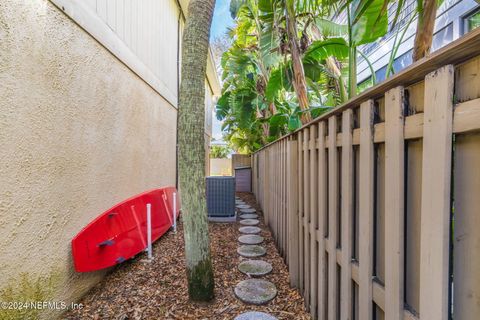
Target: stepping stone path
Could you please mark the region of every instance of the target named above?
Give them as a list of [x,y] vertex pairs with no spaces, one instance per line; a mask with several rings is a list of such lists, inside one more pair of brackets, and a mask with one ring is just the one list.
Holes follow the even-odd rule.
[[260,279],[248,279],[242,281],[238,283],[234,290],[235,295],[242,301],[246,303],[252,304],[259,305],[265,304],[272,300],[277,295],[277,290],[274,284],[269,281]]
[[261,232],[261,229],[259,227],[251,226],[244,226],[239,228],[239,231],[244,234],[257,234]]
[[240,220],[240,224],[247,226],[254,226],[259,224],[259,220],[255,219],[242,219],[244,220]]
[[247,311],[249,312],[245,312],[238,316],[236,316],[234,320],[279,320],[273,316],[268,314],[268,313],[257,311]]
[[243,235],[238,238],[238,239],[240,243],[250,245],[256,245],[261,243],[265,240],[264,239],[262,236],[256,235]]
[[258,215],[256,214],[242,214],[244,215],[240,215],[240,219],[258,219]]
[[234,320],[277,320],[277,318],[273,316],[263,312],[254,311],[251,311],[243,313],[242,314],[234,318]]
[[266,254],[266,250],[264,247],[256,245],[242,245],[237,249],[237,253],[242,256],[245,257],[250,258],[254,258],[263,256]]
[[[266,249],[262,246],[257,245],[264,241],[263,237],[257,234],[263,230],[255,225],[259,224],[259,216],[256,212],[256,210],[247,204],[241,204],[236,200],[236,206],[241,213],[239,223],[244,226],[239,228],[239,232],[243,234],[239,236],[238,241],[243,244],[237,249],[237,253],[241,256],[249,258],[254,258],[266,255]],[[274,299],[277,294],[276,286],[271,282],[266,280],[255,278],[250,278],[239,282],[234,289],[235,296],[244,303],[258,305],[265,304]],[[249,277],[260,277],[269,274],[274,269],[269,262],[261,260],[246,260],[241,262],[238,266],[239,271]],[[277,318],[267,313],[256,311],[245,312],[237,316],[234,320],[277,320]]]
[[262,276],[268,274],[272,271],[273,268],[271,264],[265,261],[261,260],[248,260],[241,262],[238,266],[239,271],[249,276],[256,276],[254,277]]

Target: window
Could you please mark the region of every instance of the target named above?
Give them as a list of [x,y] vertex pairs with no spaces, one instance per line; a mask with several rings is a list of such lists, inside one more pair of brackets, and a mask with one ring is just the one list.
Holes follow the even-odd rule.
[[453,40],[453,25],[450,23],[445,27],[434,34],[432,44],[432,52],[444,46],[449,43]]
[[408,51],[395,59],[393,63],[393,67],[396,74],[397,73],[399,72],[410,65],[413,61],[413,49],[412,49]]
[[464,18],[464,33],[466,33],[478,27],[480,27],[480,10],[478,10],[469,15]]

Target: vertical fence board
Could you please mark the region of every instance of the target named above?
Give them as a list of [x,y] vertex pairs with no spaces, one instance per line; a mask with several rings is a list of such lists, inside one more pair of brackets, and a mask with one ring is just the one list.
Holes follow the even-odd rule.
[[323,121],[318,124],[319,137],[318,164],[318,231],[317,235],[318,245],[318,298],[317,302],[318,310],[318,319],[322,320],[326,320],[325,316],[327,308],[326,303],[327,299],[326,298],[327,294],[326,289],[326,279],[325,274],[326,270],[325,265],[325,253],[326,255],[325,241],[326,217],[328,213],[327,202],[327,194],[328,190],[327,183],[327,161],[326,157],[325,134],[326,136],[325,122]]
[[298,188],[298,200],[299,212],[298,217],[299,233],[299,283],[300,291],[303,295],[305,286],[304,285],[304,222],[304,218],[303,220],[304,212],[304,205],[303,196],[304,190],[303,161],[304,155],[303,151],[304,145],[304,136],[302,130],[298,134],[298,148],[299,152],[298,161],[298,171],[299,175]]
[[407,163],[407,174],[406,199],[406,231],[405,235],[406,239],[405,246],[405,271],[404,275],[405,279],[405,303],[411,311],[418,313],[419,309],[419,296],[420,250],[421,193],[422,181],[422,154],[423,144],[422,140],[407,141],[407,159],[405,159]]
[[283,243],[284,261],[287,262],[288,256],[288,229],[287,210],[288,206],[287,197],[287,163],[288,159],[287,156],[288,140],[283,140],[283,168],[282,175],[283,179],[282,186],[282,206],[283,234]]
[[337,225],[338,203],[338,155],[336,138],[337,128],[337,118],[333,116],[328,119],[329,130],[328,131],[328,168],[329,172],[328,187],[328,207],[329,223],[328,250],[329,254],[328,279],[328,314],[330,320],[337,320],[337,292],[338,288],[337,283],[337,261],[336,257],[337,251]]
[[385,207],[385,315],[386,319],[397,320],[403,319],[404,299],[404,196],[404,110],[403,105],[404,91],[402,87],[397,87],[388,91],[385,95]]
[[318,215],[318,211],[317,206],[318,202],[317,193],[317,180],[318,176],[317,172],[318,168],[317,161],[316,136],[316,126],[310,126],[310,141],[309,145],[310,151],[310,180],[309,193],[311,194],[310,201],[309,227],[310,239],[310,313],[312,318],[316,319],[317,301],[317,258],[316,231]]
[[282,241],[281,245],[282,251],[282,255],[285,261],[287,254],[286,247],[286,243],[285,239],[287,235],[285,231],[286,224],[285,217],[285,213],[286,205],[285,201],[286,197],[285,192],[286,167],[286,140],[284,140],[281,145],[282,145],[282,153],[281,157],[282,161],[282,169],[280,173],[281,179],[280,202],[281,203],[280,210],[281,226],[280,233],[282,236]]
[[354,112],[350,109],[343,112],[342,117],[342,167],[341,199],[342,231],[342,269],[341,292],[341,320],[348,320],[352,319],[352,289],[351,268],[352,250],[353,210],[353,162],[352,131],[353,125],[352,118]]
[[277,206],[278,210],[276,219],[278,220],[277,223],[278,229],[277,233],[278,235],[279,243],[278,247],[281,255],[283,258],[284,254],[283,239],[284,235],[282,231],[283,227],[283,179],[284,175],[283,150],[283,142],[278,143],[279,147],[279,156],[278,160],[280,163],[279,168],[280,166],[279,172],[276,172],[279,178],[278,191],[278,195],[277,199],[278,203]]
[[422,319],[434,319],[439,320],[448,319],[448,297],[450,214],[450,193],[452,137],[453,97],[453,79],[454,71],[453,66],[447,65],[427,75],[425,82],[425,97],[423,139],[424,139],[422,181],[427,182],[422,184],[421,249],[420,282],[420,312]]
[[[277,198],[278,200],[278,171],[279,161],[278,152],[279,146],[277,143],[274,147],[273,159],[275,159],[275,161],[273,167],[273,173],[272,175],[273,181],[272,185],[273,189],[273,195],[271,203],[272,213],[272,225],[275,231],[275,234],[277,234],[277,229],[278,229],[276,216],[277,216],[278,203]],[[275,237],[276,244],[278,247],[278,237],[279,236]]]
[[304,153],[303,162],[304,190],[303,194],[304,208],[304,216],[303,220],[304,230],[304,278],[305,280],[304,289],[305,295],[304,293],[305,304],[308,311],[310,304],[310,271],[309,273],[310,265],[310,235],[309,231],[310,197],[310,190],[309,161],[309,156],[310,152],[309,147],[310,132],[309,128],[303,129],[304,136],[303,147]]
[[360,187],[359,194],[359,288],[359,320],[372,320],[372,275],[373,253],[373,221],[374,199],[374,153],[373,136],[374,104],[373,100],[369,100],[361,104],[360,109],[360,145],[359,158],[360,164],[359,183]]
[[454,319],[471,320],[478,319],[480,312],[480,233],[477,228],[480,224],[480,216],[479,212],[480,202],[480,170],[469,170],[480,165],[480,133],[476,133],[457,136],[455,142],[454,189],[455,209],[454,258],[453,267],[454,291]]

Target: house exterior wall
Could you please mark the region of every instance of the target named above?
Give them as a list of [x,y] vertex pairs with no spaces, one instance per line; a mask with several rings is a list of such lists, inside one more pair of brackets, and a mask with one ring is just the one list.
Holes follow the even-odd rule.
[[205,174],[206,176],[210,175],[210,146],[212,135],[212,121],[214,104],[213,96],[213,92],[210,87],[209,82],[210,81],[206,81],[205,88],[205,93],[206,91],[205,98]]
[[[35,284],[39,284],[40,293],[35,296],[48,301],[53,297],[66,302],[76,300],[101,279],[105,272],[82,274],[74,272],[69,242],[85,225],[102,212],[121,200],[150,188],[175,184],[176,109],[150,85],[114,56],[51,3],[45,0],[0,2],[0,229],[0,290],[16,300],[34,295]],[[166,87],[176,87],[176,78],[166,80]]]
[[100,0],[51,0],[59,9],[63,11],[150,85],[173,105],[177,106],[177,81],[178,77],[177,48],[180,43],[184,24],[181,13],[176,0],[164,0],[160,1],[150,0],[126,0],[122,1]]

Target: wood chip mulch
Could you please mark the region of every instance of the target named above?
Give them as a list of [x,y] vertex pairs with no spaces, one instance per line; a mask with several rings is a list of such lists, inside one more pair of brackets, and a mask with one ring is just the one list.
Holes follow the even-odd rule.
[[[277,297],[266,305],[256,306],[244,304],[235,297],[233,290],[236,284],[248,277],[238,271],[237,266],[243,259],[237,253],[239,230],[239,223],[210,223],[209,227],[215,278],[215,300],[210,303],[202,304],[191,303],[188,299],[184,253],[184,247],[182,223],[178,224],[177,235],[170,231],[153,245],[154,262],[146,262],[146,254],[141,254],[135,258],[120,265],[113,270],[79,302],[85,306],[81,309],[71,311],[64,315],[66,319],[116,319],[120,320],[143,319],[233,319],[242,312],[255,310],[269,313],[279,319],[311,319],[304,309],[304,302],[298,291],[290,287],[287,267],[277,251],[271,235],[260,216],[261,235],[266,238],[263,244],[267,250],[267,255],[261,258],[273,264],[273,272],[263,278],[275,283],[278,291]],[[253,195],[248,193],[236,194],[253,207],[260,211]]]

